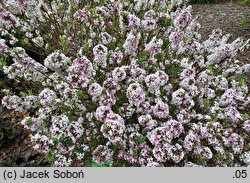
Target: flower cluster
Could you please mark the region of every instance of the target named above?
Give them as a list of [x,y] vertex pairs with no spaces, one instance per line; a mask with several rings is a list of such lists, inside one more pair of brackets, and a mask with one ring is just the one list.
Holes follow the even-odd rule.
[[[145,0],[133,1],[110,0],[106,1],[46,1],[40,0],[22,1],[4,0],[0,5],[0,53],[13,59],[13,64],[4,68],[5,74],[16,82],[24,82],[30,87],[28,91],[8,93],[2,100],[2,104],[9,109],[27,114],[20,124],[32,131],[31,143],[37,151],[45,154],[48,160],[55,166],[72,166],[80,162],[87,167],[90,158],[98,164],[108,163],[115,166],[184,166],[188,167],[211,166],[249,166],[250,158],[250,118],[243,110],[250,107],[250,95],[245,79],[245,73],[250,71],[249,65],[243,65],[236,58],[236,54],[248,48],[249,42],[240,39],[230,42],[230,36],[219,30],[214,30],[207,40],[202,42],[199,32],[200,24],[192,16],[190,7],[185,0],[171,1],[165,0],[149,1]],[[25,50],[28,45],[32,46],[41,55],[39,60],[32,59]],[[30,12],[36,1],[38,4],[35,11]]]

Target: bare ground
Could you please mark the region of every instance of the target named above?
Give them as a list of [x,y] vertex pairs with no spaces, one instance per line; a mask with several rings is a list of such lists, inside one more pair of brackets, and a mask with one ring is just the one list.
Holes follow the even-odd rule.
[[[221,3],[213,4],[199,4],[193,5],[193,15],[198,16],[199,21],[201,24],[201,29],[200,31],[203,38],[201,39],[206,40],[213,30],[218,28],[232,35],[231,39],[233,40],[239,37],[246,39],[244,40],[250,39],[250,5],[248,5],[237,3],[231,3],[225,0]],[[250,63],[250,47],[245,52],[238,55],[237,59],[244,63]],[[247,82],[250,89],[250,71],[247,75]],[[250,107],[248,107],[244,110],[250,114]]]

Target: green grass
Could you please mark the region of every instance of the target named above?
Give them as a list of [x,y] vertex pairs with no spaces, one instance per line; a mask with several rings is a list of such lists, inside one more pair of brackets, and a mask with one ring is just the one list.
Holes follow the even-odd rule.
[[237,22],[237,26],[242,29],[246,27],[247,23],[247,21],[243,19],[242,19]]

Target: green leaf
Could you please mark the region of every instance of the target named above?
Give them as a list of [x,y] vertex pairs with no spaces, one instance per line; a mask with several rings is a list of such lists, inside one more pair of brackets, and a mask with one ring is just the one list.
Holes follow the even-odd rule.
[[163,53],[159,53],[154,56],[157,60],[159,62],[163,62],[165,58],[165,57]]
[[147,60],[149,55],[150,54],[146,51],[144,51],[140,53],[139,54],[138,58],[140,63],[141,63]]
[[64,12],[65,10],[64,5],[62,4],[58,4],[58,12]]
[[249,135],[247,133],[243,133],[243,138],[245,139],[249,139]]
[[163,28],[166,28],[172,25],[173,24],[173,20],[170,18],[168,19],[160,20],[158,23],[159,26]]
[[110,125],[109,127],[105,122],[103,125],[103,128],[107,131],[111,129]]
[[63,53],[67,54],[68,52],[68,47],[69,49],[68,44],[69,46],[67,39],[68,38],[64,35],[62,36],[60,36],[59,40],[60,38],[60,44],[62,48],[63,52]]
[[163,43],[162,48],[164,50],[168,47],[170,43],[169,39],[163,39]]
[[55,161],[56,158],[55,155],[52,155],[50,154],[45,156],[45,160],[46,160],[51,163]]
[[146,139],[146,137],[142,135],[140,137],[139,135],[136,139],[136,142],[139,144],[145,141]]
[[111,162],[107,162],[102,165],[95,163],[97,162],[92,161],[92,167],[110,167]]
[[116,46],[116,43],[114,42],[112,42],[107,45],[107,46],[109,50],[115,50]]
[[5,66],[7,66],[7,59],[4,57],[0,57],[0,68],[1,68]]
[[218,68],[216,68],[210,65],[209,67],[208,65],[208,70],[210,70],[215,76],[216,74],[216,76],[221,74],[221,70]]
[[21,39],[20,42],[22,45],[30,47],[33,45],[30,43],[28,38],[25,37]]
[[118,48],[122,48],[125,42],[125,40],[124,39],[120,39],[117,45]]
[[26,123],[28,126],[32,125],[33,121],[30,119],[29,120],[28,119]]
[[214,154],[214,158],[217,159],[222,159],[224,157],[222,155],[217,153],[218,154]]
[[24,98],[28,95],[26,93],[21,91],[19,94],[22,98]]
[[89,54],[91,52],[88,42],[85,42],[83,48],[83,50],[85,54]]
[[241,85],[244,85],[245,83],[245,76],[241,75],[240,75],[236,77],[235,80],[236,81]]
[[210,107],[212,103],[211,100],[210,100],[206,98],[204,98],[203,101],[203,105],[206,107]]
[[183,36],[182,40],[185,45],[187,42],[187,37]]
[[242,116],[243,120],[248,120],[250,117],[248,114],[243,114]]
[[168,6],[164,6],[166,7],[162,6],[164,7],[160,8],[160,12],[166,13],[168,10]]
[[82,98],[84,95],[83,91],[81,90],[77,90],[77,96],[80,98]]
[[250,144],[246,144],[244,148],[244,151],[250,151]]
[[165,71],[168,75],[177,76],[181,70],[181,66],[179,65],[178,65],[171,64],[167,66],[165,70]]

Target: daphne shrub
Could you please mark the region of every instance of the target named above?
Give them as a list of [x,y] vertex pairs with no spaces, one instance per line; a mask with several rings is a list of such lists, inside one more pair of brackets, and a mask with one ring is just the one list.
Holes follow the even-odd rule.
[[[32,131],[31,141],[35,149],[46,156],[53,166],[88,166],[91,161],[101,165],[122,166],[248,166],[250,162],[250,120],[244,109],[249,108],[250,98],[244,74],[250,70],[250,64],[243,65],[236,58],[237,54],[247,48],[250,43],[239,38],[229,42],[230,35],[215,29],[206,41],[202,41],[199,32],[200,25],[191,14],[191,8],[185,0],[170,1],[166,0],[121,0],[117,1],[111,0],[80,1],[76,0],[65,1],[57,0],[48,1],[44,0],[4,0],[0,6],[1,31],[0,54],[13,60],[13,64],[4,67],[4,72],[9,78],[21,83],[26,83],[29,88],[21,93],[7,91],[1,102],[6,108],[27,114],[22,121],[23,128]],[[27,53],[29,49],[41,56],[39,61],[34,59]]]

